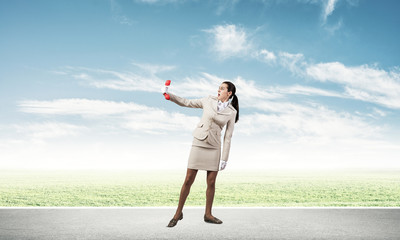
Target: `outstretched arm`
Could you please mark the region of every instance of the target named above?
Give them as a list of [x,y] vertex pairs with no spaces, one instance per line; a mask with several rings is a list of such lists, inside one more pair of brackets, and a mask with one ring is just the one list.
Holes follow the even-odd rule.
[[170,101],[172,101],[177,104],[184,107],[197,108],[203,108],[203,99],[188,99],[180,97],[171,93],[169,93],[170,97]]

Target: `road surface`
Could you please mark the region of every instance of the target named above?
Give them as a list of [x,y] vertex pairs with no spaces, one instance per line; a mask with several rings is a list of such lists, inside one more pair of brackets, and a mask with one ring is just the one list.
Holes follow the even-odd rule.
[[173,228],[165,227],[174,214],[175,208],[112,208],[44,208],[0,208],[0,239],[39,239],[43,240],[54,239],[171,239],[291,239],[400,239],[400,208],[221,208],[217,207],[213,208],[213,215],[225,222],[220,225],[210,224],[203,221],[204,207],[184,207],[184,218]]

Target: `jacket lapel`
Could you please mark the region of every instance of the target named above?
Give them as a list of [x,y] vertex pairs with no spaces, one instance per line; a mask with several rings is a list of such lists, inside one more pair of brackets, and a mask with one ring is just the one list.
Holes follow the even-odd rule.
[[231,106],[232,107],[231,105],[228,105],[224,110],[218,113],[219,114],[226,115],[230,115],[232,112]]

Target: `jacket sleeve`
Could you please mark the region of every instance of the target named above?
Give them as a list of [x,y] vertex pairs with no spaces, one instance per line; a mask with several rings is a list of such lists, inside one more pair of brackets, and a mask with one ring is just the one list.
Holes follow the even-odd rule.
[[231,140],[233,133],[235,122],[236,117],[236,113],[234,114],[232,114],[232,116],[228,122],[227,123],[224,138],[223,149],[221,159],[222,160],[228,161],[231,143]]
[[179,105],[184,107],[197,108],[203,108],[203,99],[186,99],[173,94],[172,93],[168,93],[170,96],[170,100],[175,103]]

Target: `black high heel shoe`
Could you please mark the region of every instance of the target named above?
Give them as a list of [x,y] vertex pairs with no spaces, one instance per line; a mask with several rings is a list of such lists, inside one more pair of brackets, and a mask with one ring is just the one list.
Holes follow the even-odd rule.
[[173,218],[172,218],[167,226],[168,227],[174,227],[177,223],[178,221],[183,219],[183,213],[181,213],[178,219],[179,220],[177,220]]

